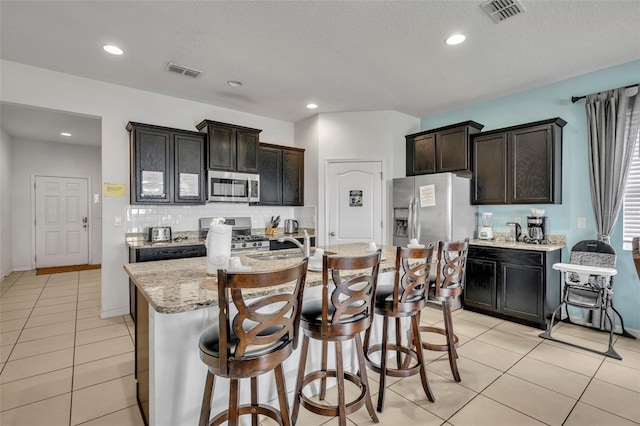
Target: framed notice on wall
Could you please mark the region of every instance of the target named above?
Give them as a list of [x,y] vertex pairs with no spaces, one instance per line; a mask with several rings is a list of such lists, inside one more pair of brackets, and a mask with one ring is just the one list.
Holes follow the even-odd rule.
[[362,199],[363,195],[363,191],[361,190],[350,190],[349,193],[349,206],[353,207],[354,206],[362,206],[363,201]]

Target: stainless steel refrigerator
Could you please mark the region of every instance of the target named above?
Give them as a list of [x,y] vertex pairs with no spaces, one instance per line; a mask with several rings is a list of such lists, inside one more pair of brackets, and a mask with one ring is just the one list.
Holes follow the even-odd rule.
[[[393,179],[393,245],[398,246],[406,246],[411,238],[415,238],[422,244],[427,245],[432,242],[443,241],[459,241],[468,238],[474,238],[477,226],[477,207],[470,204],[470,179],[458,176],[451,173],[440,173],[438,174],[422,175]],[[460,300],[456,300],[452,302],[453,309],[460,308]]]
[[411,238],[415,238],[422,244],[427,244],[441,240],[446,241],[455,241],[474,237],[477,221],[477,207],[470,204],[470,179],[458,176],[451,173],[441,173],[437,174],[423,175],[393,179],[393,210],[394,220],[393,243],[397,246],[406,246]]

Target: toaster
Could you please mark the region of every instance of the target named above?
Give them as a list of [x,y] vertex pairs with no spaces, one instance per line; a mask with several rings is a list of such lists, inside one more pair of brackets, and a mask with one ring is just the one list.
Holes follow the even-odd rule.
[[149,227],[148,232],[148,241],[153,242],[164,242],[172,240],[171,227],[167,227],[163,226],[164,227]]

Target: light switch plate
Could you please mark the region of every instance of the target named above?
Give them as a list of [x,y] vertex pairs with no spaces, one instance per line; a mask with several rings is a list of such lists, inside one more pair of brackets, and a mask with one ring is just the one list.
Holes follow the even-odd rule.
[[586,227],[586,218],[582,217],[578,217],[577,222],[577,227],[581,229],[587,228]]
[[114,225],[117,227],[123,226],[122,225],[121,217],[120,216],[116,216],[114,221]]

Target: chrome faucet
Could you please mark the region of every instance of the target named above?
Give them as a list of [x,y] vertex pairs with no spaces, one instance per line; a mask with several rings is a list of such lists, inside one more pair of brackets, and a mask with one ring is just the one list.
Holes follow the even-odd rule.
[[297,239],[287,236],[281,238],[276,241],[280,242],[284,242],[286,241],[294,243],[301,250],[304,257],[310,257],[310,238],[306,229],[304,231],[304,245],[300,243]]

